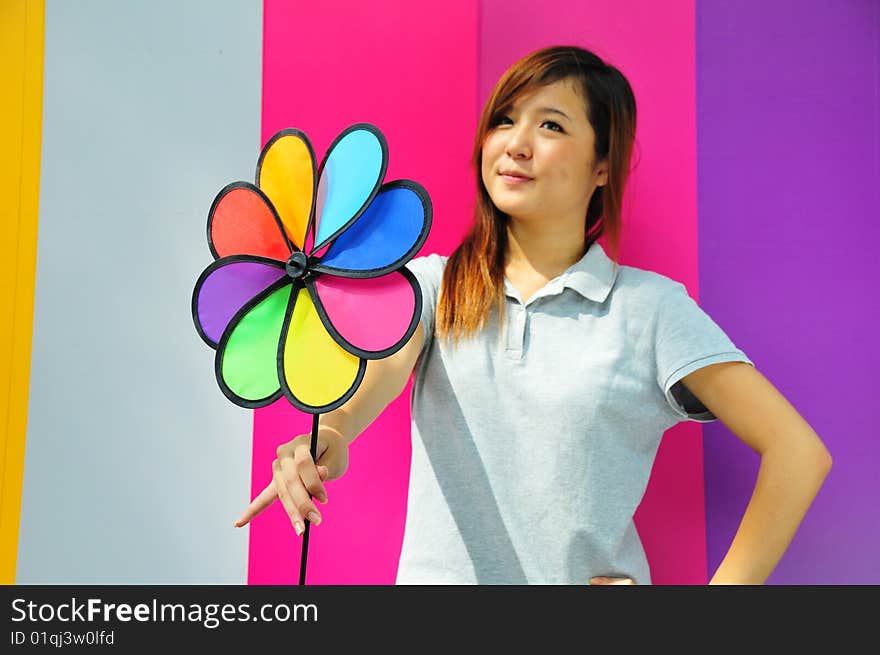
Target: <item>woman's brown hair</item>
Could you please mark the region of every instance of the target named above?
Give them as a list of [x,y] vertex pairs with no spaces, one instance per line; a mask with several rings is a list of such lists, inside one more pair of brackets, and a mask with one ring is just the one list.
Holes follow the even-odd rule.
[[597,188],[590,199],[585,218],[586,249],[602,235],[606,238],[615,262],[618,258],[621,229],[621,208],[625,186],[628,178],[636,124],[636,107],[632,89],[623,74],[590,51],[574,46],[554,46],[532,52],[512,65],[498,81],[481,113],[472,155],[477,184],[477,196],[472,225],[462,242],[449,257],[444,272],[436,316],[435,335],[455,340],[471,335],[483,328],[494,307],[497,311],[502,325],[505,306],[504,279],[505,255],[507,244],[506,215],[499,211],[489,196],[481,176],[482,146],[488,134],[502,114],[510,110],[517,99],[540,87],[568,78],[573,79],[586,102],[587,117],[595,133],[595,161],[608,159],[608,183]]

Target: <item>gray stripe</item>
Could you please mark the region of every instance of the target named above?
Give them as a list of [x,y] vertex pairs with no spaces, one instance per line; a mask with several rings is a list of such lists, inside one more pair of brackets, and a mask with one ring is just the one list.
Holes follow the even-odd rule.
[[230,526],[249,498],[253,412],[230,405],[213,380],[213,352],[197,337],[190,314],[190,297],[196,277],[211,258],[205,238],[206,213],[215,194],[227,181],[252,178],[260,143],[262,1],[217,2],[142,0],[136,2],[47,0],[46,17],[42,171],[34,333],[23,500],[16,583],[82,583],[245,583],[248,533]]

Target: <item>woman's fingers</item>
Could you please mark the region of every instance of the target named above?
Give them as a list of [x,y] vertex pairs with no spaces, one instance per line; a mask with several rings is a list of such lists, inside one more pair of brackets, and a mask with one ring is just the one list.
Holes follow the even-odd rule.
[[283,472],[283,478],[289,482],[288,487],[292,502],[295,506],[300,517],[305,517],[316,526],[321,523],[320,513],[310,496],[309,491],[304,484],[304,480],[309,480],[313,488],[316,480],[319,490],[326,495],[323,489],[323,485],[320,481],[315,466],[307,449],[305,446],[297,448],[294,459],[286,458],[282,461],[281,467]]
[[590,585],[633,585],[635,584],[633,580],[629,578],[620,578],[601,576],[590,578]]
[[292,481],[289,486],[283,472],[281,463],[276,459],[273,463],[273,480],[277,494],[282,504],[290,519],[295,531],[298,536],[304,532],[303,514],[299,510],[295,495],[298,488],[302,488],[298,480]]
[[307,492],[324,504],[327,500],[326,490],[323,484],[318,470],[312,459],[308,447],[301,445],[295,449],[294,456],[294,463],[296,471],[304,486]]
[[234,523],[234,527],[241,527],[245,525],[263,510],[274,502],[277,497],[274,481],[269,483],[248,506]]
[[298,536],[304,532],[304,518],[313,512],[309,520],[316,525],[321,521],[320,513],[309,495],[323,503],[327,503],[327,493],[323,483],[329,478],[329,467],[314,464],[307,444],[294,448],[291,443],[278,448],[278,458],[272,463],[273,479],[248,506],[234,523],[234,527],[242,527],[279,498]]

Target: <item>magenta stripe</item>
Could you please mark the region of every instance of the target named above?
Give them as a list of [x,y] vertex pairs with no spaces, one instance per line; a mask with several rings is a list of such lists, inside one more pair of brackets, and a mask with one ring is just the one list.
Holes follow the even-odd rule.
[[[421,252],[449,253],[468,220],[472,181],[467,164],[475,122],[476,0],[444,4],[387,0],[379,5],[348,0],[327,3],[292,3],[281,0],[264,0],[263,140],[284,127],[298,127],[308,134],[320,160],[331,141],[345,126],[363,121],[377,125],[387,138],[390,156],[386,181],[406,177],[420,182],[431,195],[435,219],[430,235]],[[351,446],[352,465],[344,477],[328,485],[329,502],[322,510],[325,521],[311,529],[307,584],[393,584],[403,532],[410,452],[409,386]],[[298,580],[300,543],[278,503],[252,524],[248,580],[252,584],[292,584]],[[270,468],[278,444],[310,429],[312,419],[281,402],[255,413],[252,494],[258,493],[270,481]]]

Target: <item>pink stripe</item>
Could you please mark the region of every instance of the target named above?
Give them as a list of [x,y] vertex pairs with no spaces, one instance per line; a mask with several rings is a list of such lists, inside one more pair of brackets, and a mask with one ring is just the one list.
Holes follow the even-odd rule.
[[[621,70],[633,86],[638,112],[636,169],[632,177],[624,215],[625,229],[620,262],[656,271],[684,283],[693,297],[698,297],[695,88],[695,18],[693,2],[660,3],[649,0],[593,0],[581,4],[563,0],[546,0],[537,12],[531,0],[485,0],[481,4],[480,54],[480,101],[486,97],[492,85],[509,64],[536,48],[559,44],[575,44],[592,50]],[[655,583],[703,584],[707,580],[702,445],[702,428],[696,423],[682,423],[666,432],[644,500],[635,519],[644,542]]]
[[[279,0],[264,0],[263,141],[283,127],[297,127],[309,134],[319,162],[332,140],[345,126],[363,121],[378,125],[388,140],[390,158],[386,179],[411,178],[426,186],[435,210],[430,237],[420,253],[450,254],[469,218],[473,182],[468,163],[476,119],[476,0],[444,4],[385,1],[380,5],[347,0],[330,3],[292,3]],[[325,521],[311,529],[307,574],[308,584],[393,584],[403,532],[410,453],[409,386],[351,446],[351,467],[344,477],[328,484],[329,503],[321,508]],[[277,502],[252,523],[248,573],[249,584],[295,584],[298,579],[301,541],[294,533],[281,506]],[[311,418],[282,402],[255,412],[252,497],[269,483],[276,446],[311,428]]]

